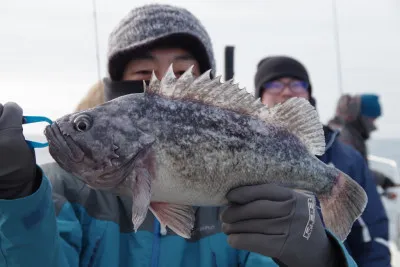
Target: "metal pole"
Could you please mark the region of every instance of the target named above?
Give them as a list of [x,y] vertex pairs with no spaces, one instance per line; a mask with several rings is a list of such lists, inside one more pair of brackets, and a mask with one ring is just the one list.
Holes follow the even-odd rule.
[[225,81],[232,79],[234,76],[234,46],[226,46],[225,49]]
[[100,81],[101,80],[100,65],[99,46],[98,37],[98,30],[97,19],[97,15],[96,0],[92,0],[93,10],[94,27],[95,41],[96,55],[97,67],[97,71],[98,81]]
[[332,0],[332,5],[333,21],[335,45],[336,53],[336,54],[337,76],[340,95],[344,94],[343,93],[343,89],[342,74],[340,46],[339,35],[339,28],[338,24],[337,11],[336,0]]

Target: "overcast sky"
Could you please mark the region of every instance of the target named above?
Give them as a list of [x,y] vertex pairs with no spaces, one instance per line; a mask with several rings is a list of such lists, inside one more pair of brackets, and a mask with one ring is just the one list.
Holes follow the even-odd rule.
[[[26,115],[44,115],[54,119],[73,110],[88,89],[97,79],[97,66],[95,50],[92,1],[73,0],[65,1],[43,0],[0,0],[0,102],[15,101],[23,107]],[[225,45],[235,45],[235,79],[252,92],[256,64],[264,55],[287,54],[298,58],[306,65],[310,73],[321,119],[324,123],[333,115],[339,91],[331,0],[302,0],[218,1],[172,1],[157,1],[185,7],[194,13],[204,24],[212,38],[217,60],[217,73],[223,74],[223,55]],[[400,138],[400,120],[398,116],[400,93],[400,4],[398,0],[345,1],[337,0],[343,82],[343,90],[348,93],[375,92],[380,93],[385,117],[380,119],[378,125],[381,130],[372,137],[379,138]],[[156,1],[97,0],[101,75],[106,75],[106,55],[108,34],[123,16],[136,6]]]

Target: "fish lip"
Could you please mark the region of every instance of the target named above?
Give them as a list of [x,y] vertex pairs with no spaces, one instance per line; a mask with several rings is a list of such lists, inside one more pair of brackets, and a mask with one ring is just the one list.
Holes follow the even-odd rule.
[[[72,137],[63,133],[56,121],[50,125],[46,126],[44,133],[48,141],[49,145],[49,150],[52,151],[57,150],[58,154],[62,154],[67,155],[68,159],[75,163],[81,163],[84,159],[84,153],[81,148],[78,147]],[[63,153],[60,152],[63,151]]]

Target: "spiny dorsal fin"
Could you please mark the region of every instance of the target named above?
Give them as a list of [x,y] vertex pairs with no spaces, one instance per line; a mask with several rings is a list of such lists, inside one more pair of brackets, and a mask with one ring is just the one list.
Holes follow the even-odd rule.
[[323,155],[325,152],[325,139],[322,125],[319,119],[318,114],[313,106],[304,98],[291,98],[286,101],[271,108],[269,110],[274,119],[284,122],[285,126],[303,142],[312,154],[317,155]]
[[159,90],[161,89],[160,84],[160,82],[156,76],[154,70],[150,79],[149,86],[145,87],[145,92],[148,93],[150,92],[156,94],[160,94]]
[[263,104],[251,94],[247,92],[245,88],[240,88],[230,80],[221,84],[220,76],[213,79],[210,78],[211,69],[196,78],[192,75],[193,67],[189,68],[181,77],[176,78],[171,64],[165,76],[159,81],[153,72],[149,85],[145,89],[145,94],[156,94],[171,99],[182,99],[195,101],[240,113],[256,117],[268,123],[274,122],[284,126],[301,140],[312,154],[317,155],[322,155],[325,151],[325,142],[323,129],[316,111],[312,105],[306,100],[302,98],[293,98],[283,103],[270,108]]
[[160,82],[160,87],[162,90],[162,94],[168,97],[173,97],[175,89],[177,79],[174,73],[172,64],[171,64],[168,69],[165,76],[164,76]]

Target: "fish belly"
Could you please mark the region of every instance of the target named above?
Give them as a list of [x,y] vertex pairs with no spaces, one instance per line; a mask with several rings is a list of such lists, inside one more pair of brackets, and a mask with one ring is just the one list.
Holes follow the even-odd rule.
[[170,160],[158,161],[156,173],[157,175],[152,184],[152,201],[159,202],[166,202],[178,204],[198,206],[219,206],[224,205],[228,202],[225,197],[230,190],[241,185],[249,185],[266,182],[265,177],[258,173],[258,168],[253,164],[249,164],[243,159],[239,164],[237,160],[231,157],[221,156],[225,153],[219,152],[219,156],[205,155],[196,154],[196,156],[191,157],[187,157],[182,162],[178,163]]

